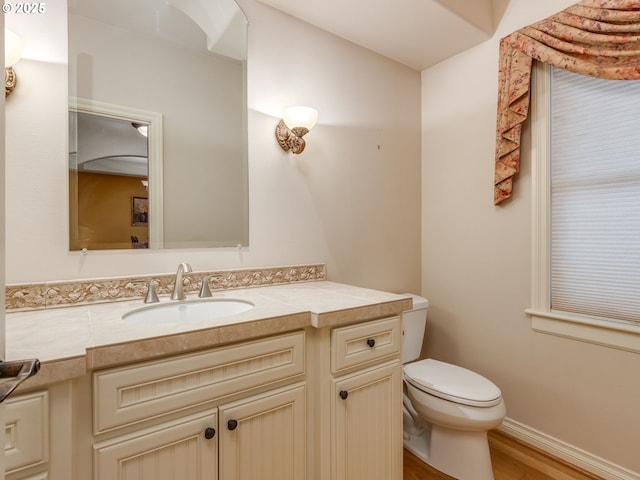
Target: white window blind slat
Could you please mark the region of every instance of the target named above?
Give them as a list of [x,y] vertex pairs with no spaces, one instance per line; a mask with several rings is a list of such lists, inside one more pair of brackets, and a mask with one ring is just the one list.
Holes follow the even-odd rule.
[[551,309],[610,319],[640,323],[640,82],[603,80],[575,74],[559,69],[552,69],[551,92]]

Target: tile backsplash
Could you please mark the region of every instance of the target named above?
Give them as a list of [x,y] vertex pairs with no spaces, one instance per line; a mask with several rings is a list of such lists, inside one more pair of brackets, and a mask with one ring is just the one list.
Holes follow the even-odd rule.
[[[49,282],[6,285],[6,310],[33,310],[63,307],[99,302],[110,302],[135,298],[144,298],[147,289],[146,282],[153,280],[159,283],[156,289],[159,295],[170,294],[173,288],[175,273],[143,276]],[[199,291],[201,281],[204,276],[211,274],[221,275],[209,282],[212,291],[219,290],[265,286],[301,282],[326,280],[326,268],[323,264],[256,268],[185,273],[183,277],[185,293]]]

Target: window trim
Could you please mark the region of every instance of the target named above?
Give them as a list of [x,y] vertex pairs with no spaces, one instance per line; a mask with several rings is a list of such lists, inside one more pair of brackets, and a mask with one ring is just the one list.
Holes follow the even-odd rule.
[[531,128],[532,197],[531,202],[531,307],[524,312],[531,317],[531,327],[534,331],[637,353],[640,353],[640,326],[630,322],[616,321],[550,310],[550,175],[550,120],[551,116],[550,95],[550,66],[534,60],[532,71],[532,80],[530,114]]

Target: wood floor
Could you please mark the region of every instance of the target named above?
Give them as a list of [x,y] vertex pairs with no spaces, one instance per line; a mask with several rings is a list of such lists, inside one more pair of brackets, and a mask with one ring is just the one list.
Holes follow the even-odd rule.
[[[601,480],[601,478],[579,469],[515,439],[496,431],[492,431],[489,435],[489,441],[495,480]],[[448,476],[430,467],[406,450],[404,450],[404,471],[403,480],[450,480],[454,477]]]

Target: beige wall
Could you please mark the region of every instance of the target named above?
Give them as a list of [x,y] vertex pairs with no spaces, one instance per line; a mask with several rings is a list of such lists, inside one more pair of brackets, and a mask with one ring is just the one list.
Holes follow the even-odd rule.
[[557,439],[633,471],[640,472],[640,407],[640,355],[533,332],[524,310],[530,304],[530,162],[528,153],[524,155],[522,172],[516,178],[515,197],[500,208],[492,205],[493,157],[497,79],[498,39],[512,31],[561,10],[574,1],[543,1],[511,0],[493,39],[423,72],[422,78],[423,100],[423,225],[423,293],[430,301],[426,353],[430,356],[474,369],[496,382],[503,391],[509,418]]
[[[20,85],[7,104],[7,283],[15,283],[44,280],[85,278],[174,271],[180,261],[190,262],[195,270],[326,262],[330,279],[398,292],[420,291],[420,74],[252,0],[240,2],[250,21],[248,70],[250,246],[241,250],[230,248],[149,252],[91,252],[86,256],[68,250],[66,129],[67,87],[66,65],[46,58],[24,59],[17,65]],[[307,150],[297,157],[281,151],[273,135],[283,107],[293,104],[310,104],[320,110],[319,124],[307,135]],[[47,13],[36,18],[15,19],[29,24],[17,26],[37,37],[48,36],[45,43],[59,48],[66,59],[66,30],[65,1],[47,2]],[[31,194],[23,195],[27,185]]]

